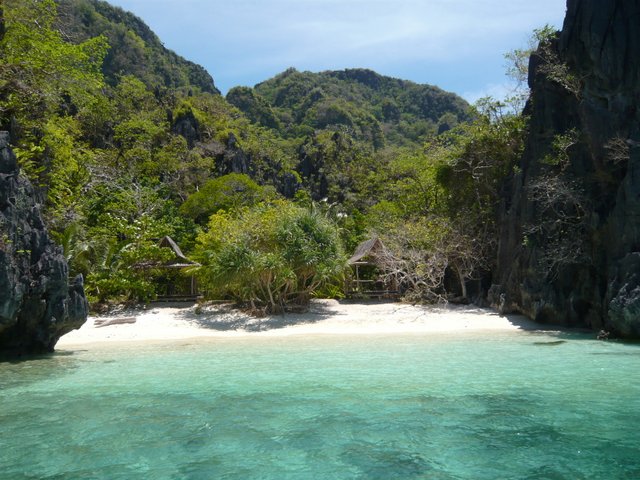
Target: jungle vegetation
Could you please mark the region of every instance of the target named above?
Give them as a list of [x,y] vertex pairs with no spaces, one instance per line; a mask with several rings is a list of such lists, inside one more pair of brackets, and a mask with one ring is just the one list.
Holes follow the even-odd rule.
[[386,77],[364,69],[314,73],[291,69],[252,88],[236,87],[223,98],[205,70],[168,50],[139,18],[99,0],[4,0],[0,46],[0,128],[9,132],[23,172],[37,186],[48,227],[69,260],[72,275],[83,274],[91,302],[149,301],[157,294],[156,287],[136,265],[164,259],[156,241],[168,234],[201,266],[197,272],[208,294],[273,312],[306,303],[312,295],[340,295],[346,258],[360,241],[378,235],[394,254],[386,272],[404,282],[406,295],[415,300],[466,298],[479,291],[494,262],[498,203],[505,179],[513,175],[526,127],[526,117],[508,112],[504,104],[487,100],[474,107],[455,95],[434,87]]

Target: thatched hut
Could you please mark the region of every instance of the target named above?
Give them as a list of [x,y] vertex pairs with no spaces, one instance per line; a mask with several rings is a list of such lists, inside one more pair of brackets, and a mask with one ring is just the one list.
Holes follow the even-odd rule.
[[156,285],[158,294],[157,301],[195,301],[199,295],[198,288],[195,276],[188,271],[193,267],[199,266],[199,264],[188,259],[182,252],[180,248],[174,240],[170,236],[165,236],[158,243],[158,247],[170,249],[172,255],[169,259],[161,263],[157,262],[148,262],[137,266],[153,272],[151,276],[153,281]]
[[392,298],[397,296],[399,292],[396,282],[393,278],[387,278],[384,274],[384,261],[392,256],[391,254],[380,239],[376,237],[363,242],[357,246],[354,253],[348,262],[352,269],[352,276],[347,285],[347,296],[356,297],[383,297]]

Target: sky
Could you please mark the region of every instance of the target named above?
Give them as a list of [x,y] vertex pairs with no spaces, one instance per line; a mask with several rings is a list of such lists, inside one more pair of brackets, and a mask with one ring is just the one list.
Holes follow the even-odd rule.
[[563,0],[225,0],[108,0],[113,4],[132,12],[144,20],[159,37],[166,47],[207,69],[223,94],[235,85],[253,86],[291,67],[314,72],[350,68],[369,68],[381,74],[421,83],[428,83],[458,94],[472,102],[486,95],[502,98],[512,86],[506,75],[504,53],[526,46],[533,29],[548,24],[561,29],[566,8]]

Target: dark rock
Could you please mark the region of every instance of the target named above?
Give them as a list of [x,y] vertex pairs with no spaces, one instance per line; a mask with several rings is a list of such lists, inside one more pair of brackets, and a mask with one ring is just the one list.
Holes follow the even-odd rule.
[[[2,148],[0,151],[0,174],[11,174],[15,172],[18,168],[15,156],[12,153],[8,148]],[[8,132],[0,132],[0,145],[8,146],[9,136]]]
[[[530,115],[530,131],[518,174],[510,181],[504,198],[497,269],[490,301],[504,312],[519,311],[538,321],[610,331],[615,336],[640,338],[640,152],[640,59],[634,54],[640,50],[640,30],[636,27],[640,12],[640,0],[568,0],[564,28],[545,50],[540,50],[531,57],[529,83],[533,93],[525,111]],[[553,144],[560,134],[575,137],[566,151],[566,159],[555,166],[544,159],[555,154]],[[549,73],[549,64],[561,65],[572,78],[574,88],[568,88],[563,79]],[[540,188],[557,195],[550,206],[540,195]]]
[[254,165],[250,158],[239,145],[238,141],[233,133],[229,133],[225,151],[222,157],[217,163],[218,170],[221,174],[238,173],[254,176],[255,172]]
[[611,298],[608,304],[608,317],[604,325],[607,330],[611,330],[622,336],[640,338],[640,252],[633,252],[618,261],[608,289],[608,294]]
[[189,148],[192,148],[196,142],[201,140],[201,130],[199,122],[190,108],[189,110],[181,113],[172,123],[172,132],[182,136],[186,139]]
[[281,176],[278,186],[278,191],[286,198],[293,198],[298,190],[300,190],[302,187],[298,177],[292,173],[286,173]]
[[59,338],[66,333],[81,326],[86,321],[88,306],[84,293],[82,277],[77,277],[72,284],[68,285],[68,266],[60,249],[50,240],[40,216],[39,207],[35,204],[33,188],[26,178],[20,177],[15,157],[8,145],[8,134],[0,131],[0,356],[11,356],[52,351]]

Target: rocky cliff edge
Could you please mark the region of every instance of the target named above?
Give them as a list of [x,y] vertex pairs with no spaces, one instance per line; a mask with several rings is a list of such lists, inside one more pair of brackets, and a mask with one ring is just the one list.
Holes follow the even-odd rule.
[[504,199],[498,266],[489,299],[504,311],[519,311],[540,322],[606,330],[619,337],[640,338],[640,58],[637,54],[640,50],[640,0],[568,0],[566,18],[561,32],[542,46],[530,59],[529,80],[532,94],[526,112],[530,117],[530,133],[519,168]]
[[42,220],[39,207],[35,202],[34,190],[29,181],[20,175],[16,159],[9,146],[9,136],[7,132],[0,132],[0,356],[5,357],[36,353],[51,352],[59,338],[66,333],[81,326],[86,321],[88,306],[84,293],[82,277],[78,277],[69,285],[67,263],[60,249],[50,239]]

